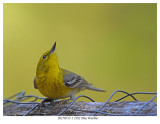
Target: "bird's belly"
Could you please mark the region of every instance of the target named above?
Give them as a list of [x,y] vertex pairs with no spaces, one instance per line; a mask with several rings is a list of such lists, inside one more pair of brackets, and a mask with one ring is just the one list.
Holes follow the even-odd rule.
[[43,95],[51,99],[59,99],[69,97],[71,96],[75,89],[66,87],[62,81],[48,81],[46,80],[42,82],[39,82],[39,85],[37,85],[39,90],[41,93]]

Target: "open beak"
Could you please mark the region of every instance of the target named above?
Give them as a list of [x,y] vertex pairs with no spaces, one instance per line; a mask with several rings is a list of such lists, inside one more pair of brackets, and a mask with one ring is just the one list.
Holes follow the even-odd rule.
[[56,43],[57,42],[55,42],[51,49],[50,53],[54,52],[55,51]]

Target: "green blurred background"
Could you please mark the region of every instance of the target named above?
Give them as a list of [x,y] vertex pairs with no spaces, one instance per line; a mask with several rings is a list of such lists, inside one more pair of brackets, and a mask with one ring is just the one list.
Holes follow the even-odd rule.
[[[3,41],[3,66],[3,78],[4,98],[8,97],[20,91],[26,91],[26,94],[30,94],[42,96],[33,86],[33,80],[35,76],[37,64],[41,55],[47,50],[51,48],[54,42],[57,41],[56,54],[57,52],[60,67],[67,69],[82,76],[95,86],[107,90],[105,93],[92,91],[83,91],[76,95],[87,95],[97,101],[106,101],[111,94],[116,90],[124,90],[128,92],[135,92],[139,91],[148,92],[157,92],[157,4],[153,3],[149,4],[105,4],[61,4],[56,3],[44,4],[29,4],[5,3],[3,6],[3,24]],[[138,96],[143,100],[148,100],[148,96]],[[119,98],[122,94],[117,94],[113,99]]]

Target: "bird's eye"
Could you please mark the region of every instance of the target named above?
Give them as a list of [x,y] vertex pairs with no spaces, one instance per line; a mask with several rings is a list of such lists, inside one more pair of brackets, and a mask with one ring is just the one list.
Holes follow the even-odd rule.
[[46,55],[44,55],[43,58],[44,59],[48,56]]

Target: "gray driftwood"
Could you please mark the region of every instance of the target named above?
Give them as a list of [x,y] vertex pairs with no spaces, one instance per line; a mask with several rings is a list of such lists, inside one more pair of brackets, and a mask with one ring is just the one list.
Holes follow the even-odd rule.
[[[146,102],[134,102],[125,101],[121,102],[111,102],[107,104],[106,105],[102,110],[104,112],[117,115],[133,115],[139,108],[143,106]],[[66,116],[90,116],[94,114],[92,111],[95,110],[95,111],[101,106],[105,103],[101,102],[76,102],[71,106],[71,110],[70,108],[61,115]],[[69,102],[61,103],[57,102],[59,103],[45,103],[45,106],[39,107],[41,108],[36,107],[34,110],[29,113],[29,116],[37,116],[35,115],[42,116],[54,116],[56,115],[60,112],[71,103]],[[21,116],[23,115],[32,108],[36,104],[11,104],[13,105],[4,106],[3,109],[3,115],[6,116]],[[157,103],[155,102],[151,102],[141,110],[138,114],[141,115],[156,115],[157,113]],[[97,113],[96,116],[106,116],[106,115],[101,113]],[[85,111],[80,111],[80,110],[84,110]]]

